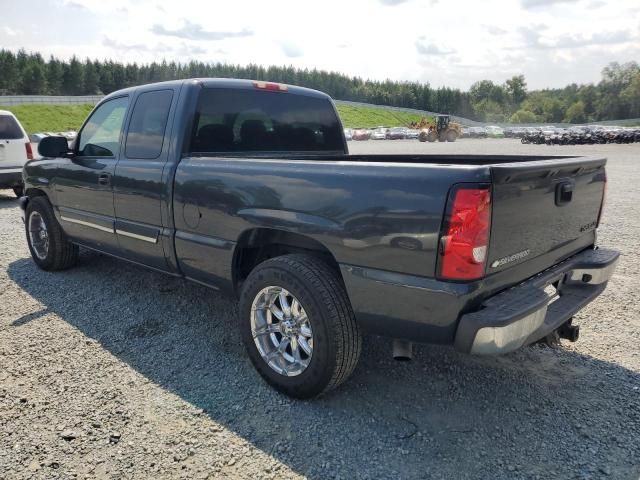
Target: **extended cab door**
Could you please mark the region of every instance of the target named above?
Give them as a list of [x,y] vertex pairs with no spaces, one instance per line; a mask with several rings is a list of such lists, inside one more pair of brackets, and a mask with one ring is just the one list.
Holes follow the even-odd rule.
[[116,223],[116,233],[120,248],[119,255],[130,260],[163,270],[168,270],[165,254],[171,247],[166,208],[170,193],[170,182],[163,179],[163,175],[169,154],[170,145],[169,138],[170,123],[177,94],[174,89],[145,90],[138,94],[131,113],[120,159],[116,166],[113,180]]
[[128,105],[128,97],[124,96],[108,100],[98,106],[84,125],[77,138],[73,158],[66,159],[60,163],[55,180],[56,203],[58,208],[60,221],[66,233],[75,240],[82,244],[110,252],[118,251],[114,225],[115,220],[113,203],[112,178],[119,154],[122,129]]

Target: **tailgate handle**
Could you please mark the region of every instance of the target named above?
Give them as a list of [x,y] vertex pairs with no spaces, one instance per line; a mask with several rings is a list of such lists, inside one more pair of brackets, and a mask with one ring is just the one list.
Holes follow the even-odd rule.
[[556,196],[555,201],[556,205],[560,206],[568,203],[572,200],[573,192],[573,184],[570,182],[562,182],[557,185],[556,190]]

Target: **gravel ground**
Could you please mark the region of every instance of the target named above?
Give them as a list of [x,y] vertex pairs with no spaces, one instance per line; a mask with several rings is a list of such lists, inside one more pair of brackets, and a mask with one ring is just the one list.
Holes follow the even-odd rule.
[[606,292],[575,318],[582,328],[580,342],[553,349],[532,346],[503,357],[475,358],[441,347],[419,346],[414,363],[393,363],[389,341],[368,336],[360,363],[349,383],[317,401],[292,401],[268,388],[246,359],[236,327],[235,301],[213,291],[93,253],[82,253],[79,267],[59,274],[38,271],[28,256],[16,200],[8,190],[0,193],[0,478],[88,478],[111,479],[146,478],[442,478],[580,478],[638,479],[640,472],[640,304],[638,239],[640,235],[640,145],[567,147],[523,146],[514,141],[464,140],[449,145],[399,141],[350,143],[352,152],[560,153],[601,154],[609,157],[609,194],[599,241],[622,251],[622,260]]

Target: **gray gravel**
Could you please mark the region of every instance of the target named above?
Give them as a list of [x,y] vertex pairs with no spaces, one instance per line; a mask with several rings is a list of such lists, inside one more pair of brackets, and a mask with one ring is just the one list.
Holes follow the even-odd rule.
[[604,154],[609,158],[609,195],[600,236],[601,243],[622,250],[622,261],[605,294],[575,318],[582,328],[580,342],[555,349],[532,347],[504,357],[479,358],[462,355],[443,347],[419,346],[414,363],[393,363],[388,342],[374,337],[367,338],[362,359],[351,380],[338,390],[313,402],[293,401],[271,390],[256,374],[244,354],[237,330],[235,302],[219,293],[93,253],[83,253],[78,268],[55,274],[38,271],[28,256],[17,204],[10,191],[0,191],[0,478],[88,478],[111,479],[146,478],[432,478],[436,479],[497,478],[599,478],[636,479],[640,476],[640,326],[640,279],[640,145],[565,147],[523,146],[514,141],[464,140],[449,145],[399,141],[350,143],[353,152],[562,153]]

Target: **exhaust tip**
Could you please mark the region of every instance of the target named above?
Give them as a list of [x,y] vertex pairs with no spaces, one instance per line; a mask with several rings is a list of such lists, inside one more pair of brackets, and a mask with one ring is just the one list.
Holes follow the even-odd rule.
[[405,362],[411,361],[413,358],[413,350],[412,352],[413,344],[410,342],[401,340],[393,339],[393,357],[396,361]]

